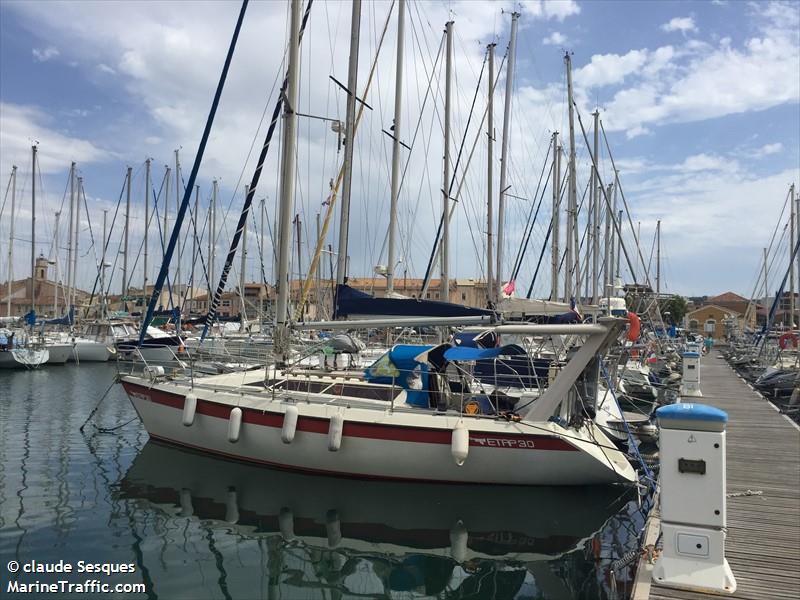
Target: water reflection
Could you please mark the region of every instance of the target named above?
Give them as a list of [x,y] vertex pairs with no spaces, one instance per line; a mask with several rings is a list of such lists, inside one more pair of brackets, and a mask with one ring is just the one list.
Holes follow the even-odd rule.
[[404,596],[446,598],[600,598],[613,596],[607,565],[635,545],[638,515],[634,489],[617,487],[565,488],[536,488],[417,484],[334,479],[252,467],[154,443],[147,442],[118,486],[118,500],[127,500],[134,551],[142,573],[153,583],[152,592],[162,597],[184,595],[188,587],[202,586],[203,596],[243,598],[327,598]]

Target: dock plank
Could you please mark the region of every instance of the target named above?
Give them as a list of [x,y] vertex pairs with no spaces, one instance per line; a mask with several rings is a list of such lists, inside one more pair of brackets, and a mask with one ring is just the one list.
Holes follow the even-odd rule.
[[[762,491],[761,495],[733,497],[727,499],[727,528],[726,555],[737,582],[737,591],[729,597],[750,600],[766,598],[787,599],[800,598],[800,429],[743,381],[721,357],[717,351],[701,359],[701,387],[704,397],[698,401],[727,411],[729,418],[727,433],[727,492]],[[702,600],[721,596],[693,591],[674,589],[653,582],[634,589],[633,600]]]

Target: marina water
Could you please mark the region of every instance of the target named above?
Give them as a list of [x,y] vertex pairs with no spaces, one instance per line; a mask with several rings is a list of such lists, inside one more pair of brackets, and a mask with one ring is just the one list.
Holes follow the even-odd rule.
[[[244,599],[381,598],[626,598],[635,561],[619,560],[633,549],[644,519],[635,490],[629,487],[549,488],[418,484],[344,479],[292,473],[247,465],[154,443],[148,437],[121,387],[112,384],[117,370],[113,364],[89,364],[0,373],[0,545],[3,597],[11,580],[82,583],[90,577],[109,584],[144,584],[146,590],[116,595],[140,598]],[[6,565],[11,561],[28,564],[43,563],[132,564],[133,573],[94,574],[9,574]],[[81,433],[80,427],[108,390],[92,420]],[[90,597],[102,594],[76,593],[59,596]]]

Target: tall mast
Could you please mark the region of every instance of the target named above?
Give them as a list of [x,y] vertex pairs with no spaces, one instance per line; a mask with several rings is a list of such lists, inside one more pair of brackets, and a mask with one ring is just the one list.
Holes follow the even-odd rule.
[[[800,236],[800,193],[799,195],[793,183],[793,190],[795,198],[795,205],[796,233],[795,246]],[[796,258],[797,281],[800,287],[800,252]],[[800,308],[796,304],[796,309],[798,309],[798,325],[800,328]]]
[[[339,253],[337,259],[337,284],[343,284],[347,276],[347,269],[350,207],[352,178],[352,165],[354,145],[355,119],[355,105],[357,89],[357,77],[361,11],[361,0],[352,0],[350,48],[348,74],[348,92],[346,108],[345,145],[343,185],[341,204],[339,242]],[[287,223],[291,226],[291,211],[286,217]]]
[[143,277],[142,296],[146,301],[147,295],[148,267],[148,248],[149,212],[149,199],[151,171],[151,159],[147,158],[145,164],[144,211],[145,209],[144,226],[143,257]]
[[558,132],[554,131],[552,136],[553,152],[553,171],[552,194],[551,268],[551,290],[550,299],[557,302],[559,298],[559,272],[560,250],[559,244],[560,232],[560,196],[561,192],[560,188],[561,176],[561,147],[558,143]]
[[8,278],[7,291],[7,316],[11,318],[11,287],[13,279],[12,275],[13,271],[13,257],[14,235],[15,205],[17,165],[12,165],[11,183],[12,187],[11,204],[9,241],[8,256],[8,270],[7,274]]
[[[615,269],[615,283],[616,285],[616,280],[621,278],[621,272],[620,268],[622,249],[622,238],[621,234],[623,225],[622,216],[623,218],[623,209],[617,212],[619,235],[616,236],[616,254],[615,258],[616,262]],[[614,205],[616,208],[616,198],[618,186],[615,184],[614,191]]]
[[123,248],[123,262],[122,271],[121,294],[124,298],[128,293],[128,260],[130,212],[131,184],[132,168],[128,166],[126,177],[126,205]]
[[768,252],[767,248],[764,248],[763,251],[764,260],[763,264],[764,276],[764,297],[765,299],[769,297],[768,274]]
[[660,295],[660,286],[661,282],[660,277],[660,250],[661,246],[660,237],[660,225],[661,221],[659,219],[657,222],[656,235],[656,241],[657,245],[656,252],[656,297],[658,298]]
[[215,278],[216,244],[216,204],[218,188],[218,182],[216,178],[212,182],[212,192],[209,210],[208,257],[208,281],[209,285],[208,298],[208,311],[210,311],[212,303],[212,295]]
[[443,225],[442,229],[441,266],[440,299],[446,302],[449,301],[449,229],[450,221],[449,217],[450,155],[450,127],[452,83],[452,36],[453,20],[446,23],[446,70],[445,93],[444,142],[442,200],[442,213]]
[[496,287],[494,283],[494,259],[493,204],[494,200],[493,181],[493,155],[494,133],[493,102],[495,80],[494,71],[494,57],[496,44],[491,43],[487,45],[488,59],[488,95],[487,118],[487,260],[486,264],[487,272],[487,299],[489,303],[494,303],[496,296]]
[[35,298],[34,294],[35,290],[35,235],[36,229],[35,225],[36,221],[36,179],[35,174],[37,150],[35,143],[32,147],[32,170],[31,174],[32,208],[31,231],[31,272],[30,289],[31,309],[35,312]]
[[[288,357],[288,329],[287,325],[289,292],[289,264],[291,252],[290,248],[295,179],[296,115],[293,108],[297,105],[298,91],[299,39],[301,0],[292,0],[291,5],[290,36],[288,58],[288,69],[286,91],[286,100],[283,106],[284,118],[280,189],[280,227],[278,233],[278,276],[277,280],[278,292],[276,306],[276,327],[274,339],[274,351],[279,363],[284,364]],[[349,133],[352,134],[353,93],[356,88],[353,84],[348,101],[348,116],[351,117]],[[348,137],[346,151],[351,150],[352,138]],[[354,14],[356,11],[355,4],[359,4],[358,8],[360,12],[360,1],[354,2]]]
[[77,278],[78,274],[77,267],[77,261],[79,253],[79,230],[80,220],[81,200],[83,197],[83,177],[79,176],[77,178],[75,208],[75,225],[74,234],[75,236],[73,252],[73,266],[72,270],[73,274],[73,299],[72,304],[77,303]]
[[[240,280],[239,285],[240,303],[241,307],[240,312],[240,321],[243,325],[246,311],[245,302],[246,265],[247,255],[247,239],[248,223],[245,219],[242,229],[241,245]],[[245,192],[244,197],[246,198],[249,193],[249,186],[245,184]]]
[[55,276],[53,289],[54,291],[54,307],[53,314],[54,316],[58,315],[58,294],[60,273],[58,260],[59,256],[59,231],[61,211],[56,211],[55,216],[54,257]]
[[199,185],[195,185],[195,200],[193,216],[193,226],[191,230],[192,238],[192,258],[189,285],[190,298],[192,303],[190,306],[190,312],[193,307],[193,300],[196,294],[192,291],[197,288],[195,281],[195,265],[198,259],[200,244],[197,235],[197,222],[199,218],[199,203],[200,189]]
[[[790,205],[790,226],[789,249],[789,260],[791,261],[794,247],[796,243],[796,210],[794,198],[795,190],[795,184],[790,185],[790,195],[789,199]],[[795,279],[794,266],[790,263],[789,267],[790,279],[790,308],[789,312],[790,316],[790,328],[793,328],[795,312]]]
[[68,227],[67,256],[67,265],[66,283],[67,289],[66,300],[68,308],[72,304],[73,276],[72,264],[73,256],[73,230],[74,226],[75,194],[74,186],[75,178],[75,163],[74,160],[71,164],[69,177],[70,199],[68,215],[69,220]]
[[[608,285],[612,282],[613,246],[612,227],[613,211],[605,206],[605,224],[604,241],[603,280],[602,295],[610,295],[609,289]],[[606,198],[612,198],[612,188],[613,184],[609,183],[607,187]]]
[[171,168],[167,165],[165,165],[166,172],[165,175],[165,183],[163,207],[163,219],[162,242],[162,257],[166,258],[166,251],[169,237],[168,232],[168,218],[169,202],[170,180]]
[[72,294],[72,298],[70,304],[73,305],[77,302],[77,281],[78,273],[77,266],[79,250],[80,218],[82,191],[82,187],[83,177],[77,177],[77,181],[75,199],[74,224],[74,240],[72,258],[72,282],[71,286]]
[[497,253],[496,268],[496,281],[497,297],[501,298],[503,281],[502,268],[504,237],[505,197],[508,186],[507,182],[508,150],[510,130],[511,104],[513,89],[515,58],[516,36],[519,13],[513,12],[512,17],[506,76],[506,84],[504,104],[503,129],[503,139],[501,149],[501,159],[500,182],[498,209]]
[[599,268],[599,245],[600,223],[600,193],[598,189],[599,181],[599,175],[596,168],[599,158],[599,111],[595,110],[593,114],[594,118],[594,146],[593,155],[594,159],[592,167],[592,225],[593,243],[591,251],[592,253],[592,278],[591,287],[592,293],[592,303],[596,306],[599,300],[598,282]]
[[[175,156],[175,188],[176,210],[176,216],[180,209],[181,197],[179,149],[174,150]],[[181,277],[181,266],[183,246],[178,238],[178,256],[176,268],[175,282],[175,286],[174,286],[178,296],[178,305],[182,306],[180,285]]]
[[569,302],[574,293],[576,297],[576,302],[580,303],[580,283],[578,251],[577,203],[575,152],[574,114],[571,63],[570,52],[566,52],[564,57],[567,75],[570,154],[568,167],[569,171],[568,182],[567,239],[565,289],[565,299]]
[[100,269],[101,319],[105,319],[106,315],[106,299],[105,278],[107,235],[107,210],[103,210],[103,224],[102,247]]
[[399,0],[398,5],[397,51],[396,64],[395,98],[394,111],[392,158],[391,191],[388,242],[387,289],[387,294],[394,293],[394,271],[396,259],[395,257],[397,208],[400,180],[400,135],[402,100],[403,68],[404,36],[404,27],[406,0]]

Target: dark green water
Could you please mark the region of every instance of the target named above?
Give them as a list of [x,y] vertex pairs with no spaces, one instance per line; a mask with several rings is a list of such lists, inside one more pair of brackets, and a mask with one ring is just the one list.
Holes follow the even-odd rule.
[[[0,596],[11,597],[9,583],[58,582],[81,583],[91,578],[105,584],[145,584],[146,592],[114,594],[134,598],[333,600],[349,598],[523,599],[604,598],[627,597],[631,568],[610,575],[610,563],[634,547],[643,520],[634,492],[620,488],[519,488],[409,484],[337,479],[275,471],[221,460],[151,443],[121,389],[114,386],[92,421],[102,429],[125,425],[109,433],[88,425],[82,434],[78,429],[113,380],[114,366],[86,364],[0,374]],[[34,560],[40,563],[68,562],[77,570],[79,561],[101,564],[132,564],[133,573],[10,574],[8,562],[29,563]],[[85,591],[47,596],[101,599],[105,595]]]

